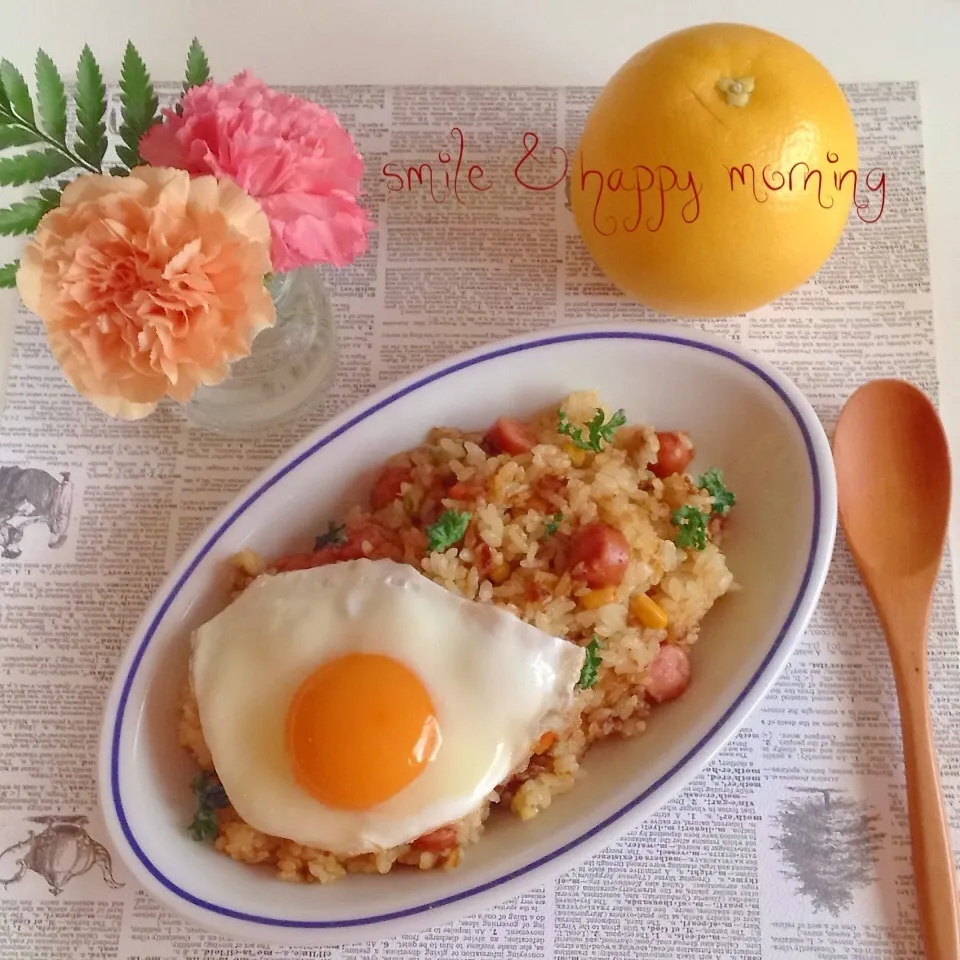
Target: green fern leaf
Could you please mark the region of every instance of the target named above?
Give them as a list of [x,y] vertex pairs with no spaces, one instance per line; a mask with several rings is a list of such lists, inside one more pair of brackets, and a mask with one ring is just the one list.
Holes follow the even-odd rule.
[[28,87],[22,75],[13,64],[4,59],[0,61],[0,78],[10,105],[20,118],[32,125],[35,121],[34,110]]
[[20,186],[27,183],[36,183],[57,175],[73,167],[74,163],[71,159],[54,150],[38,150],[7,158],[0,158],[0,186]]
[[[116,150],[118,159],[123,163],[127,165],[128,168],[132,169],[138,165],[140,159],[138,153],[123,145],[118,144]],[[130,170],[124,169],[124,174],[127,174]]]
[[185,79],[182,90],[185,92],[192,87],[202,85],[210,79],[210,71],[208,59],[197,38],[194,38],[190,46],[187,57]]
[[58,205],[60,197],[59,191],[51,190],[44,190],[38,195],[16,203],[5,209],[0,209],[0,235],[9,236],[32,233],[37,227],[43,216]]
[[2,77],[0,77],[0,124],[4,123],[8,123],[12,121],[10,114],[10,104],[2,82]]
[[0,267],[0,288],[12,288],[16,286],[16,277],[19,266],[19,261],[13,261]]
[[24,146],[42,142],[42,138],[33,132],[25,128],[8,124],[7,126],[0,126],[0,150],[17,146]]
[[67,125],[67,101],[63,81],[53,61],[41,48],[37,53],[35,70],[36,76],[37,101],[43,129],[61,144],[65,141]]
[[106,90],[100,69],[89,47],[85,45],[78,62],[77,71],[77,84],[75,96],[77,123],[77,136],[76,153],[85,160],[100,169],[107,147],[107,143],[105,118],[107,109]]
[[132,167],[140,163],[139,148],[140,139],[151,126],[159,120],[158,112],[159,102],[154,92],[153,86],[142,58],[132,43],[128,41],[122,62],[120,86],[121,92],[121,116],[120,135],[132,158],[128,160],[121,156],[122,161]]

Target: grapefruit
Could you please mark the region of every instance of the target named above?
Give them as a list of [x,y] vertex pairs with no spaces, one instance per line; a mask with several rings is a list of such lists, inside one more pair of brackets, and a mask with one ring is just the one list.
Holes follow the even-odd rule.
[[666,35],[631,57],[606,84],[589,113],[571,166],[570,199],[578,229],[595,262],[618,287],[648,307],[669,315],[706,318],[736,314],[762,306],[809,280],[830,256],[846,226],[856,185],[858,146],[854,119],[842,90],[824,66],[806,50],[781,36],[747,25],[712,22]]

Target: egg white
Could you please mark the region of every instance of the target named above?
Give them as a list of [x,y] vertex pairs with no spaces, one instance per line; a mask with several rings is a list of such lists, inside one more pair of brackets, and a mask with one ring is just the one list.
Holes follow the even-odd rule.
[[[409,566],[391,561],[363,559],[257,578],[226,609],[193,633],[191,675],[202,728],[221,782],[238,814],[257,830],[345,856],[395,847],[473,812],[528,754],[532,743],[570,708],[585,654],[580,646],[546,633],[502,609],[457,596]],[[297,783],[286,749],[284,731],[288,707],[297,688],[323,662],[354,652],[387,654],[405,665],[423,682],[435,707],[442,740],[437,756],[411,784],[383,803],[367,811],[346,811],[325,806]]]

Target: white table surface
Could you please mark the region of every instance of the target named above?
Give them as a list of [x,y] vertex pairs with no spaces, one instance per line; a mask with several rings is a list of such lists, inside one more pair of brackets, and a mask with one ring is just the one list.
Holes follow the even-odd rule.
[[[39,46],[67,73],[85,42],[94,50],[109,83],[117,79],[125,40],[133,39],[156,80],[179,80],[188,43],[195,35],[203,42],[216,78],[224,79],[247,66],[268,83],[407,83],[602,84],[636,50],[666,32],[701,21],[743,21],[782,33],[812,51],[840,81],[916,79],[921,86],[928,195],[929,243],[938,344],[942,411],[952,448],[960,451],[960,0],[808,0],[775,4],[767,0],[482,0],[152,0],[0,0],[0,54],[28,73]],[[15,294],[0,292],[0,372],[4,369]],[[0,263],[17,254],[15,242],[0,238]],[[950,529],[953,548],[960,544],[960,509],[955,509]],[[960,505],[960,452],[954,478],[954,502]]]

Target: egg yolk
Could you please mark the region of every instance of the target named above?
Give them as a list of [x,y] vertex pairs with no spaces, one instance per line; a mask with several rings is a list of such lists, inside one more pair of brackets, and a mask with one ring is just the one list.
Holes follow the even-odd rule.
[[442,741],[433,705],[421,680],[403,664],[387,656],[374,654],[349,654],[324,663],[306,678],[293,697],[286,719],[286,744],[298,783],[316,798],[330,807],[354,810],[368,809],[389,799],[413,781],[436,755]]

